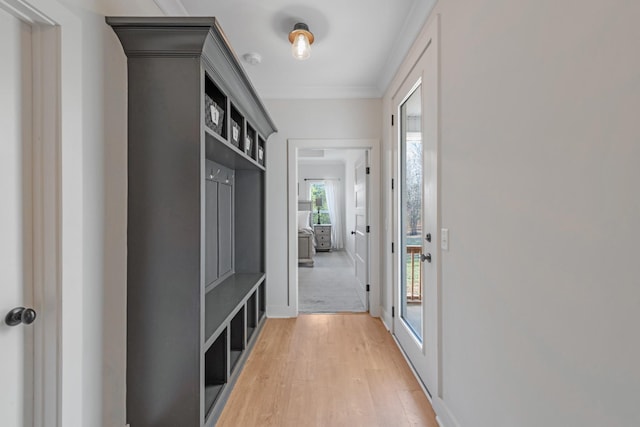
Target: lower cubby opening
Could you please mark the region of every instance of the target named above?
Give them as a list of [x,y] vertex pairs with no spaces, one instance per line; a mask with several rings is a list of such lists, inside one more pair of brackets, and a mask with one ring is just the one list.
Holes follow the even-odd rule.
[[208,413],[215,403],[227,381],[227,329],[224,329],[212,344],[205,354],[205,412]]
[[250,339],[254,332],[257,327],[258,322],[257,321],[257,291],[252,293],[252,294],[247,301],[246,307],[247,313],[247,341]]
[[245,307],[243,306],[232,319],[230,323],[230,371],[234,371],[233,370],[245,348]]
[[259,301],[258,308],[258,321],[262,320],[266,313],[266,300],[265,281],[264,281],[259,285],[258,290],[258,303]]

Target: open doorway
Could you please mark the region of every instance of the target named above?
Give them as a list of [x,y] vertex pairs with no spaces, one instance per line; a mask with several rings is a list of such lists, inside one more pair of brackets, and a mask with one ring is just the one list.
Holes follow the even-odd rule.
[[367,185],[368,149],[321,149],[311,148],[299,150],[297,158],[298,196],[298,300],[299,313],[364,312],[368,310],[367,286],[368,282],[368,236],[366,231],[368,210],[367,201]]
[[[380,184],[379,179],[379,140],[366,139],[336,140],[309,140],[288,139],[288,267],[289,273],[288,304],[292,310],[292,316],[302,312],[340,312],[367,311],[373,316],[380,316],[380,293],[378,264],[379,251],[379,209],[371,208],[379,205]],[[306,289],[300,289],[308,278],[304,275],[320,275],[324,264],[330,274],[335,274],[340,266],[347,272],[356,290],[356,298],[351,300],[354,306],[346,307],[340,296],[333,299],[342,306],[326,304],[322,307],[303,306]],[[331,199],[332,188],[334,193],[343,193],[333,198],[342,202],[344,208],[335,210],[342,213],[331,218],[331,202],[326,203],[326,199]],[[323,250],[317,251],[315,228],[319,219],[321,225],[331,225],[322,231],[322,235],[331,237],[317,240],[325,243],[320,245]],[[322,295],[328,284],[335,284],[336,278],[327,278],[318,287],[316,295]],[[299,232],[299,221],[301,226],[306,225],[315,234],[306,240]],[[356,164],[360,165],[362,185],[360,191],[356,191]],[[356,214],[356,202],[362,208],[358,211],[360,218]],[[360,253],[363,261],[359,263],[356,253]],[[307,263],[298,263],[306,255]],[[313,255],[304,254],[305,247]],[[328,242],[331,250],[325,250]],[[307,210],[308,216],[301,212]],[[357,270],[361,280],[358,282]],[[311,200],[314,195],[319,196]]]

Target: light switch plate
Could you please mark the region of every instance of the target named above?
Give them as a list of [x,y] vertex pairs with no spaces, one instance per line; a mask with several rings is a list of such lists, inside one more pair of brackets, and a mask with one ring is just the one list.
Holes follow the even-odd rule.
[[442,228],[441,231],[441,249],[445,251],[449,251],[449,230],[446,228]]

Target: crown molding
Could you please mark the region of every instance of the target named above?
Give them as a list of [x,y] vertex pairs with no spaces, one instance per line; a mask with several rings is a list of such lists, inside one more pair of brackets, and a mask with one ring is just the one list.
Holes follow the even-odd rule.
[[393,44],[394,48],[390,54],[382,71],[378,80],[378,86],[383,94],[388,88],[392,80],[411,48],[431,14],[436,3],[436,0],[430,0],[428,1],[416,1],[413,6],[411,12],[409,13],[400,33],[397,36]]

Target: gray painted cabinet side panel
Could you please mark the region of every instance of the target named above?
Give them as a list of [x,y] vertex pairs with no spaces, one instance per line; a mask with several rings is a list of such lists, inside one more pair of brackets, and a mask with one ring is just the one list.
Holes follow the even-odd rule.
[[128,422],[135,426],[156,426],[199,425],[201,420],[199,400],[192,398],[200,394],[201,372],[200,298],[201,294],[201,203],[202,155],[200,127],[201,73],[200,61],[196,58],[129,58],[128,207],[127,414]]

